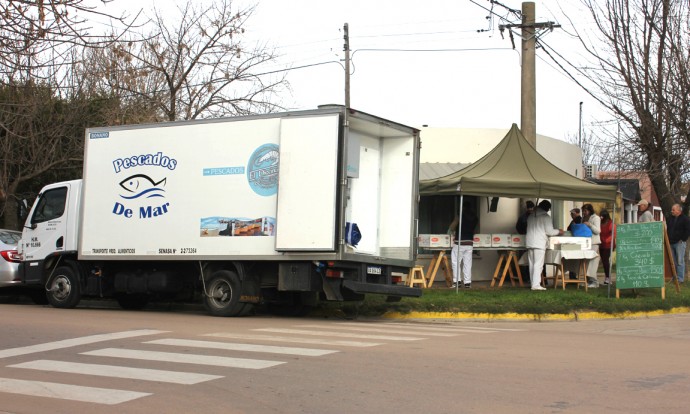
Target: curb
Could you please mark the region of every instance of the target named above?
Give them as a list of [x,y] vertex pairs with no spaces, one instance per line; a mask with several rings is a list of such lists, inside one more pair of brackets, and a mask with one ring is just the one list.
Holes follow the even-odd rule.
[[411,312],[407,313],[391,312],[385,313],[381,318],[388,319],[443,319],[466,320],[503,321],[535,321],[539,322],[554,321],[572,321],[589,320],[622,319],[636,319],[656,317],[665,315],[690,313],[690,307],[679,307],[668,310],[660,310],[644,312],[627,312],[612,314],[597,312],[574,312],[567,314],[530,314],[508,313],[499,314],[481,313],[459,312]]

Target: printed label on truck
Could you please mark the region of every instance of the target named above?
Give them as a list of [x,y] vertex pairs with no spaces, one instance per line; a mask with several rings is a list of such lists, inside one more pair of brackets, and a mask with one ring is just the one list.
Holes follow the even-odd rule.
[[201,218],[200,237],[208,237],[227,236],[231,237],[248,236],[275,236],[275,218],[271,217],[264,217],[255,219],[220,217]]
[[[129,172],[133,173],[119,180],[119,200],[114,202],[111,213],[126,219],[152,219],[167,214],[170,210],[170,202],[164,201],[166,197],[166,187],[168,178],[166,173],[175,169],[178,165],[176,159],[159,152],[155,154],[144,154],[134,155],[113,160],[112,164],[116,174]],[[156,176],[135,172],[136,167],[161,167]]]
[[247,177],[249,184],[253,191],[262,196],[271,196],[277,193],[279,166],[279,149],[278,145],[272,144],[264,144],[255,150],[249,160],[247,168]]

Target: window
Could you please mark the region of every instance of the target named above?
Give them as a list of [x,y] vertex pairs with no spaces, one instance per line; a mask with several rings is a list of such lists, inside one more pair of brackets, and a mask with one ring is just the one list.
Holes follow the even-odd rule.
[[67,192],[67,187],[62,187],[50,190],[39,196],[38,203],[31,220],[32,225],[52,220],[60,217],[64,214]]

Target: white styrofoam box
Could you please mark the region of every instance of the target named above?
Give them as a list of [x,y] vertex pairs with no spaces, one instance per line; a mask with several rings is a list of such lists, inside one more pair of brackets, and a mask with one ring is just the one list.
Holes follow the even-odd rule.
[[491,247],[491,234],[475,234],[473,237],[473,247]]
[[555,246],[557,250],[582,250],[582,248],[580,244],[572,243],[560,243]]
[[420,234],[418,237],[418,243],[419,247],[439,248],[443,248],[450,247],[450,236],[446,234]]
[[525,247],[525,237],[527,236],[520,234],[512,234],[511,237],[511,247]]
[[554,236],[549,238],[549,249],[556,249],[557,244],[577,244],[581,246],[581,250],[591,250],[591,237],[570,237]]
[[492,234],[491,237],[491,247],[511,247],[511,234]]

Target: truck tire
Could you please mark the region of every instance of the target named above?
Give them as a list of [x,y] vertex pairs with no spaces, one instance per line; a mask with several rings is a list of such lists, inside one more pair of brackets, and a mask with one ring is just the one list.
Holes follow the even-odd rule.
[[51,278],[49,289],[47,296],[49,302],[53,307],[60,308],[73,308],[77,306],[81,298],[81,288],[79,278],[77,274],[73,268],[69,266],[60,266],[55,271]]
[[239,302],[241,291],[241,283],[237,274],[234,272],[226,270],[219,270],[212,274],[206,286],[207,291],[204,297],[204,303],[205,307],[210,314],[214,316],[240,316],[245,307],[243,303]]

